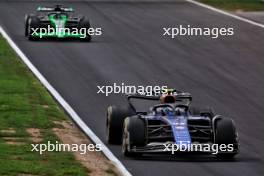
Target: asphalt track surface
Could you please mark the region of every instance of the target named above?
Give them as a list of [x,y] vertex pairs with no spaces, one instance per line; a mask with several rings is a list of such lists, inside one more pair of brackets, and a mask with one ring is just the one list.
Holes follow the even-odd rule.
[[[73,6],[78,12],[89,17],[94,27],[103,27],[103,36],[94,37],[92,43],[84,43],[76,41],[44,41],[30,42],[23,36],[24,26],[24,14],[32,12],[39,4],[46,5],[53,4],[49,2],[42,3],[38,1],[0,1],[0,23],[12,38],[38,69],[76,111],[89,127],[105,142],[106,135],[105,122],[106,109],[109,104],[124,104],[124,99],[117,95],[108,97],[97,94],[97,85],[110,85],[123,82],[127,85],[166,85],[191,92],[194,98],[194,104],[207,105],[214,107],[216,111],[234,118],[239,132],[241,147],[241,152],[234,161],[219,161],[211,157],[200,157],[192,156],[184,157],[150,156],[139,159],[129,159],[122,156],[120,146],[108,145],[111,150],[122,162],[133,175],[182,175],[186,176],[201,175],[227,176],[246,175],[254,176],[264,174],[264,151],[264,119],[263,115],[264,107],[264,29],[217,13],[180,0],[173,1],[159,1],[151,2],[145,1],[115,2],[111,1],[91,2],[76,1],[72,3],[66,2],[62,4]],[[170,39],[162,36],[162,27],[173,27],[180,24],[207,27],[234,27],[236,35],[229,37],[224,37],[217,39],[212,39],[208,37],[179,37],[175,39]]]

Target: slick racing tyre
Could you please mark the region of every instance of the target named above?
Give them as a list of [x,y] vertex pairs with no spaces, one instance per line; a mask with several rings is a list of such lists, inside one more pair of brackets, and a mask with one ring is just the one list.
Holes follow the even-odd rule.
[[[232,120],[227,118],[222,118],[218,120],[217,119],[215,126],[215,143],[219,145],[224,144],[226,145],[233,144],[233,149],[236,150],[237,150],[238,143],[237,140],[237,135],[236,130],[234,124]],[[221,159],[231,159],[238,153],[234,152],[226,152],[224,153],[218,153],[216,156]]]
[[25,16],[25,30],[24,34],[26,38],[28,36],[29,24],[28,23],[29,19],[29,15],[27,13]]
[[29,32],[29,20],[32,16],[36,16],[33,14],[26,14],[25,17],[25,29],[24,33],[25,37],[27,37]]
[[192,106],[190,107],[189,108],[189,112],[191,115],[198,116],[208,116],[211,120],[215,115],[214,110],[212,108],[208,107],[202,108]]
[[91,34],[90,36],[87,32],[91,26],[89,20],[84,17],[80,20],[79,25],[79,29],[84,28],[86,29],[86,37],[84,38],[80,38],[82,42],[83,41],[90,42],[91,40]]
[[123,129],[122,149],[122,152],[125,156],[130,157],[136,157],[141,155],[143,153],[140,153],[134,152],[130,150],[133,146],[142,147],[146,145],[146,129],[144,120],[138,117],[139,116],[134,116],[132,117],[127,117],[124,122]]
[[37,37],[32,35],[33,31],[32,28],[35,29],[40,28],[41,26],[39,18],[36,16],[33,15],[29,16],[27,20],[28,22],[26,23],[26,27],[28,32],[26,33],[29,40],[36,40],[39,38]]
[[135,115],[135,113],[131,107],[130,106],[126,107],[113,106],[109,106],[107,110],[107,120],[106,124],[107,128],[107,139],[108,143],[113,144],[121,144],[122,140],[122,136],[123,124],[125,118],[131,116]]

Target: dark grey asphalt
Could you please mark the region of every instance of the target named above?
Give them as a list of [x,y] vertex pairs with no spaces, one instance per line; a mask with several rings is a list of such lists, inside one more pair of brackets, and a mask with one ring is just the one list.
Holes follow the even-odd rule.
[[[264,108],[264,29],[216,13],[183,1],[135,2],[85,2],[63,3],[75,7],[77,11],[90,17],[93,27],[103,27],[103,36],[94,38],[92,43],[44,41],[40,42],[29,42],[23,35],[24,28],[23,23],[24,14],[33,11],[38,4],[46,5],[50,2],[43,3],[27,1],[0,1],[0,23],[12,38],[40,71],[61,94],[100,138],[105,142],[105,114],[106,108],[109,104],[122,103],[123,99],[118,96],[105,96],[96,94],[97,90],[96,86],[123,82],[129,85],[166,85],[191,92],[194,97],[194,104],[212,105],[217,111],[234,118],[238,127],[241,143],[241,152],[235,161],[229,162],[216,160],[208,158],[170,158],[162,157],[137,160],[124,158],[121,154],[119,146],[109,146],[112,151],[125,165],[133,175],[178,175],[191,176],[195,175],[208,176],[235,176],[239,175],[246,176],[264,175],[264,118],[263,114]],[[212,40],[205,37],[182,38],[170,39],[162,37],[162,27],[176,26],[180,24],[200,25],[202,27],[235,27],[235,36]]]

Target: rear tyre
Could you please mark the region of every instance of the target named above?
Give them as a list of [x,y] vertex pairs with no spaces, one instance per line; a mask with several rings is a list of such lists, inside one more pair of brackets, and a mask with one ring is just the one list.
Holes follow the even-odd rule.
[[209,107],[204,107],[206,108],[201,108],[200,111],[200,115],[202,116],[206,116],[210,118],[211,120],[215,115],[213,108]]
[[109,144],[121,144],[122,140],[122,136],[123,124],[125,118],[129,116],[135,115],[135,113],[131,107],[123,107],[113,106],[109,106],[107,110],[107,120],[106,124],[107,128],[107,140]]
[[80,38],[82,42],[83,41],[90,42],[91,40],[91,34],[90,36],[87,32],[91,26],[89,20],[84,17],[82,18],[81,19],[79,23],[79,29],[84,28],[86,29],[86,35],[85,33],[86,37],[84,38]]
[[188,110],[191,115],[195,116],[199,116],[200,114],[200,108],[192,106],[190,106]]
[[[215,143],[219,145],[224,144],[226,145],[233,144],[234,150],[237,150],[238,143],[237,140],[237,135],[236,130],[234,124],[232,120],[227,118],[223,118],[218,120],[217,119],[215,126]],[[220,153],[216,154],[217,158],[224,159],[231,159],[238,153],[231,152],[229,152],[224,153]]]
[[139,153],[131,151],[131,148],[135,146],[140,147],[142,147],[146,145],[146,132],[145,123],[143,119],[141,119],[137,116],[132,116],[134,117],[127,117],[124,122],[123,132],[122,147],[122,152],[125,156],[130,157],[137,157],[142,155],[142,153]]
[[190,108],[189,106],[189,111],[191,115],[198,116],[206,116],[210,118],[211,120],[215,115],[213,108],[208,107],[202,108],[195,107],[191,106]]

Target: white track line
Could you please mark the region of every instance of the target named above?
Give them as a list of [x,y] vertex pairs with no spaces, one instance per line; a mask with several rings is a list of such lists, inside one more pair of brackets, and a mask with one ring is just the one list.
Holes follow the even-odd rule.
[[0,25],[0,32],[5,39],[6,39],[9,44],[15,51],[20,57],[27,66],[40,81],[52,95],[61,105],[71,117],[77,124],[90,138],[94,143],[99,144],[102,146],[102,151],[107,158],[113,162],[113,163],[119,170],[124,176],[132,176],[129,172],[124,166],[113,154],[104,144],[95,134],[82,120],[74,110],[52,86],[46,79],[37,69],[30,61],[20,49],[8,35]]
[[186,1],[197,5],[211,10],[217,12],[228,16],[244,22],[254,25],[259,27],[264,28],[264,24],[263,24],[256,22],[253,21],[239,16],[235,15],[219,9],[213,7],[199,2],[192,0],[184,0]]

